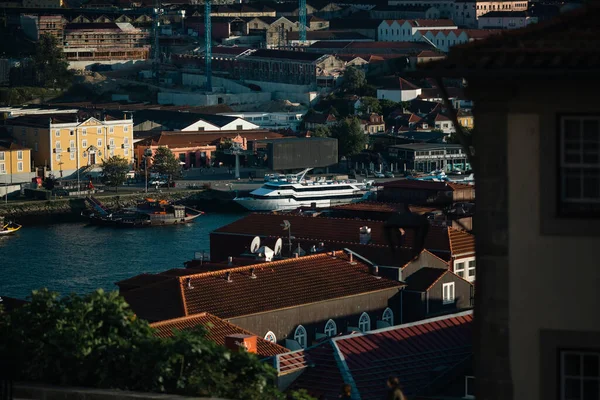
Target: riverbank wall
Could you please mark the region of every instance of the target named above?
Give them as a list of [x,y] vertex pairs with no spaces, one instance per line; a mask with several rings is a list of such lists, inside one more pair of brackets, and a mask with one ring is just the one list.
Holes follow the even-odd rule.
[[[234,193],[230,192],[208,189],[200,190],[165,190],[161,192],[125,194],[111,193],[106,193],[95,195],[107,208],[114,209],[133,206],[147,198],[166,200],[181,204],[206,212],[233,213],[245,212],[243,208],[233,201]],[[63,198],[48,200],[9,201],[8,203],[0,203],[0,216],[4,216],[6,220],[11,220],[23,224],[36,224],[83,221],[82,212],[89,209],[83,197],[76,198]]]

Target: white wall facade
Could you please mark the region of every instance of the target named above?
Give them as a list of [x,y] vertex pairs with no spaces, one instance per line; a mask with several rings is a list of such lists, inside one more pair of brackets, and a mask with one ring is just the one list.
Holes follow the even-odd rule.
[[456,30],[458,26],[429,26],[425,27],[419,26],[414,26],[407,20],[397,20],[391,21],[383,20],[378,28],[378,41],[397,41],[402,42],[417,41],[421,38],[415,35],[419,32],[423,32],[431,30]]
[[380,100],[384,99],[393,101],[397,102],[406,101],[410,101],[418,97],[421,93],[421,88],[413,90],[388,89],[377,89],[377,98]]
[[478,19],[478,25],[479,29],[519,29],[527,26],[529,20],[525,17],[516,18],[506,17],[497,18],[489,17],[483,17],[483,16]]

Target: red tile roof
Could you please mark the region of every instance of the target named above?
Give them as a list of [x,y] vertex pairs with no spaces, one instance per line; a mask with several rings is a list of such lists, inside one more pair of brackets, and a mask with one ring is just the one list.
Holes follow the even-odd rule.
[[[369,265],[359,260],[351,264],[347,255],[342,252],[335,252],[335,257],[324,253],[293,259],[289,259],[190,275],[186,277],[177,277],[122,293],[125,298],[137,315],[148,320],[155,321],[205,312],[211,313],[221,318],[231,318],[343,297],[404,286],[402,283],[383,278],[377,279],[371,275]],[[255,272],[256,278],[251,277],[251,271]],[[230,275],[230,282],[225,278]]]
[[454,256],[458,258],[462,256],[473,255],[475,254],[475,239],[473,235],[463,231],[452,228],[448,228],[448,233],[451,251]]
[[381,212],[390,213],[394,213],[401,212],[405,209],[403,205],[397,203],[393,203],[377,202],[363,201],[365,202],[352,203],[331,207],[335,210],[358,211]]
[[347,374],[352,380],[361,398],[365,400],[385,398],[385,381],[390,376],[398,377],[405,393],[409,395],[417,395],[433,383],[436,378],[443,379],[444,374],[461,367],[472,358],[472,324],[473,318],[472,311],[460,313],[374,331],[366,334],[333,339],[334,347],[344,362],[340,368],[342,375]]
[[227,139],[232,139],[238,136],[238,135],[248,140],[275,139],[283,138],[284,135],[274,132],[266,130],[260,130],[225,131],[221,131],[213,133],[208,133],[189,131],[184,132],[178,131],[168,131],[162,132],[158,135],[152,138],[152,144],[156,146],[166,146],[171,148],[197,146],[203,146],[216,145]]
[[[225,337],[234,334],[256,335],[209,313],[201,313],[195,315],[163,321],[151,324],[156,331],[158,336],[164,338],[172,336],[175,329],[180,330],[188,330],[200,325],[207,329],[207,338],[212,341],[220,345],[225,345]],[[260,356],[272,356],[289,352],[289,350],[281,346],[263,339],[257,336],[257,354]]]

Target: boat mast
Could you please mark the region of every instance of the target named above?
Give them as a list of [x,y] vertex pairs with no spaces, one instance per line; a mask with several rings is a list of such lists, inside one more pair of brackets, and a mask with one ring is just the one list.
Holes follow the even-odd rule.
[[311,170],[313,169],[311,168],[306,168],[306,169],[297,174],[297,179],[299,182],[303,180],[304,180],[305,175]]

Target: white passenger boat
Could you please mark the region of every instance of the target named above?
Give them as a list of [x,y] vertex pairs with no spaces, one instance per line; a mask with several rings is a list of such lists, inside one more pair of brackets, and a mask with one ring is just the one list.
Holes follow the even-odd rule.
[[324,208],[336,205],[356,202],[366,199],[369,194],[369,185],[365,183],[360,183],[356,180],[329,180],[325,178],[306,179],[306,173],[312,169],[308,168],[295,175],[277,176],[265,178],[266,183],[261,187],[253,191],[246,197],[237,197],[233,200],[249,210],[257,211],[292,210],[301,207],[309,207],[314,205],[318,208]]

